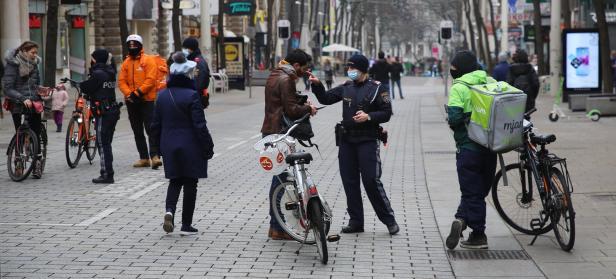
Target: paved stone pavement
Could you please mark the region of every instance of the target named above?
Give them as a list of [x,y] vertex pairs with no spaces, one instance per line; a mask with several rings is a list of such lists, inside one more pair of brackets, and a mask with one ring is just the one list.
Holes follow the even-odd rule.
[[[177,233],[166,235],[161,229],[167,183],[161,171],[130,168],[137,155],[126,115],[122,115],[114,140],[116,183],[108,186],[94,185],[89,182],[98,172],[98,157],[91,166],[84,158],[76,169],[68,169],[64,157],[64,134],[50,133],[50,157],[43,179],[13,183],[6,173],[6,154],[0,156],[0,278],[100,278],[384,278],[521,277],[580,278],[616,278],[616,246],[614,202],[616,193],[613,187],[614,147],[610,144],[615,135],[616,120],[605,117],[598,124],[576,117],[553,124],[538,120],[536,125],[547,131],[555,131],[560,138],[554,151],[570,158],[570,170],[577,186],[574,200],[578,214],[578,240],[572,254],[558,250],[552,234],[540,238],[532,248],[528,246],[528,237],[514,233],[502,222],[491,207],[488,216],[488,232],[492,250],[524,251],[532,258],[525,260],[453,260],[443,246],[443,235],[448,232],[451,216],[459,198],[451,136],[444,122],[441,105],[444,101],[440,79],[404,78],[405,100],[393,100],[395,115],[386,127],[390,132],[390,145],[381,149],[383,164],[383,181],[401,227],[401,233],[392,237],[378,220],[365,198],[366,233],[343,236],[339,243],[329,243],[330,261],[328,265],[319,264],[314,246],[306,246],[296,255],[299,243],[291,241],[273,241],[266,238],[269,221],[267,196],[271,174],[259,171],[253,144],[258,140],[263,111],[263,89],[255,88],[251,100],[244,91],[213,95],[211,108],[206,111],[209,126],[215,141],[215,157],[209,164],[209,178],[200,181],[194,223],[200,231],[197,236],[181,237]],[[347,222],[345,198],[338,172],[337,151],[333,139],[333,125],[340,117],[339,103],[320,111],[312,121],[321,155],[315,150],[311,150],[315,158],[309,169],[334,212],[333,230],[337,230]],[[12,132],[9,120],[0,120],[0,147],[5,149]],[[546,115],[551,99],[541,96],[539,114]]]

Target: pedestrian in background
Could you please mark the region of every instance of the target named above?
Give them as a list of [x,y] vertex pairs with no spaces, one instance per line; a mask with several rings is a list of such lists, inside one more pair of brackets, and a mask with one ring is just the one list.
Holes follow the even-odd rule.
[[[144,167],[151,167],[155,169],[162,165],[159,155],[159,144],[151,135],[150,127],[156,94],[156,77],[158,69],[155,61],[146,57],[143,48],[143,39],[138,35],[134,34],[127,37],[126,42],[129,54],[122,64],[117,85],[124,96],[130,124],[133,131],[136,145],[140,158],[133,166],[137,168]],[[145,134],[149,135],[147,144]]]
[[391,74],[391,98],[395,100],[395,87],[397,84],[399,91],[400,99],[404,99],[401,86],[401,73],[405,70],[400,62],[400,61],[399,57],[395,57],[395,59],[391,66],[390,70]]
[[199,47],[197,39],[191,37],[184,40],[182,44],[182,51],[188,60],[193,61],[197,63],[195,71],[195,75],[196,89],[198,94],[200,94],[203,106],[206,108],[209,106],[209,94],[208,89],[210,81],[210,71],[207,62],[203,56]]
[[525,111],[529,111],[535,107],[535,101],[538,95],[540,85],[537,74],[528,60],[528,55],[524,50],[518,49],[514,54],[512,58],[514,63],[510,66],[507,78],[507,83],[521,90],[527,94],[527,98],[526,102]]
[[492,74],[492,76],[495,80],[500,81],[507,81],[507,77],[509,70],[510,66],[508,62],[508,58],[509,58],[506,52],[501,52],[498,57],[498,63],[494,68]]
[[[2,86],[0,86],[0,119],[3,119],[4,117],[4,110],[1,105],[3,104],[3,95],[4,95]],[[2,62],[0,62],[0,81],[4,74],[4,63]]]
[[195,76],[196,62],[188,60],[182,52],[176,52],[172,57],[174,62],[171,66],[167,87],[159,92],[155,106],[151,129],[153,137],[161,143],[161,154],[165,158],[164,163],[165,177],[170,180],[166,198],[163,228],[165,232],[169,233],[173,232],[175,226],[174,221],[177,203],[182,188],[184,189],[181,234],[186,235],[195,234],[199,231],[192,226],[193,217],[196,200],[198,178],[207,178],[208,160],[213,157],[214,144],[207,126],[200,94],[196,91],[195,82]]
[[333,83],[334,75],[330,60],[326,60],[324,64],[323,69],[325,80],[327,87],[328,90],[331,89]]
[[383,84],[388,85],[390,84],[390,76],[391,66],[385,58],[385,53],[381,51],[378,54],[378,60],[374,64],[369,70],[369,76],[374,80],[378,81]]
[[115,94],[116,84],[116,70],[112,58],[112,54],[104,49],[98,49],[91,53],[91,64],[88,79],[80,84],[81,91],[88,96],[95,120],[96,142],[100,157],[100,176],[91,180],[96,184],[114,184],[113,154],[111,146],[116,125],[120,117],[120,109],[121,105],[117,103]]
[[[273,134],[278,134],[283,130],[281,125],[283,114],[291,119],[297,119],[308,113],[315,115],[317,111],[316,107],[309,102],[304,104],[299,104],[300,96],[297,91],[296,82],[307,74],[312,60],[311,56],[299,49],[293,49],[278,65],[271,73],[266,82],[265,89],[265,113],[261,131],[263,137]],[[269,205],[270,225],[268,233],[268,237],[274,240],[293,240],[283,229],[274,216],[274,212],[270,200]],[[282,182],[286,181],[286,171],[281,174],[273,177],[268,197],[271,197],[275,188]]]
[[56,131],[58,133],[62,131],[62,127],[63,121],[64,110],[68,103],[69,97],[64,84],[57,84],[55,92],[51,95],[52,101],[52,112],[55,124],[57,128]]
[[313,92],[321,104],[330,105],[342,101],[343,109],[341,125],[344,131],[341,135],[337,128],[337,144],[339,148],[338,157],[341,177],[347,199],[347,211],[349,215],[349,224],[342,228],[342,233],[355,233],[364,232],[364,215],[360,182],[363,182],[364,188],[371,204],[380,221],[385,224],[390,234],[395,236],[399,231],[399,227],[396,221],[392,207],[381,182],[381,170],[379,124],[390,121],[392,113],[391,104],[389,96],[388,84],[370,80],[367,73],[369,62],[365,56],[357,54],[352,56],[347,63],[348,70],[347,76],[352,80],[327,92],[316,76],[311,76]]
[[450,249],[454,249],[458,244],[464,230],[469,227],[473,230],[467,239],[460,243],[461,247],[471,249],[488,249],[487,237],[485,233],[486,207],[485,199],[490,191],[496,168],[496,154],[471,140],[468,135],[466,124],[471,115],[470,86],[483,84],[487,83],[488,77],[486,72],[482,70],[475,55],[469,51],[459,51],[451,62],[450,72],[454,80],[451,89],[447,109],[449,126],[454,132],[454,138],[457,150],[456,157],[457,174],[461,193],[461,200],[451,227],[450,233],[446,240],[446,246]]

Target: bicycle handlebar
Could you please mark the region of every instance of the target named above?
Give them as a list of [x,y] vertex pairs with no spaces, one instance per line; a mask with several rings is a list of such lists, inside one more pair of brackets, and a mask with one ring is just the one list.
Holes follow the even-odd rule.
[[524,113],[524,116],[527,117],[528,117],[532,114],[538,110],[536,108],[532,108],[532,109]]
[[65,83],[70,82],[71,86],[72,86],[76,87],[75,86],[79,85],[80,82],[78,82],[69,78],[65,78],[67,77],[60,79],[61,83]]
[[299,124],[307,119],[310,115],[310,113],[308,113],[306,114],[300,118],[294,121],[293,124],[285,134],[270,142],[264,143],[266,144],[263,145],[267,147],[272,146],[276,143],[282,141],[282,140],[287,138],[291,133]]

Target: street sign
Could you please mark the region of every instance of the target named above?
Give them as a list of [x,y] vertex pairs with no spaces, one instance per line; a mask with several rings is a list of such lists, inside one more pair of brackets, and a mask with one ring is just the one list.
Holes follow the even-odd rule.
[[448,40],[452,39],[453,27],[453,22],[451,21],[441,21],[440,26],[440,39],[443,40]]

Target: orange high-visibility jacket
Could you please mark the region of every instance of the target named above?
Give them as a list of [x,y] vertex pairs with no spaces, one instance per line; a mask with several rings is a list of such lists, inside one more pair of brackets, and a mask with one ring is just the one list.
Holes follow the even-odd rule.
[[[125,97],[127,97],[133,92],[134,92],[145,101],[155,101],[157,95],[156,84],[157,66],[154,60],[145,55],[143,49],[139,56],[135,58],[128,56],[122,64],[118,80],[118,87]],[[138,88],[141,93],[138,92]]]

